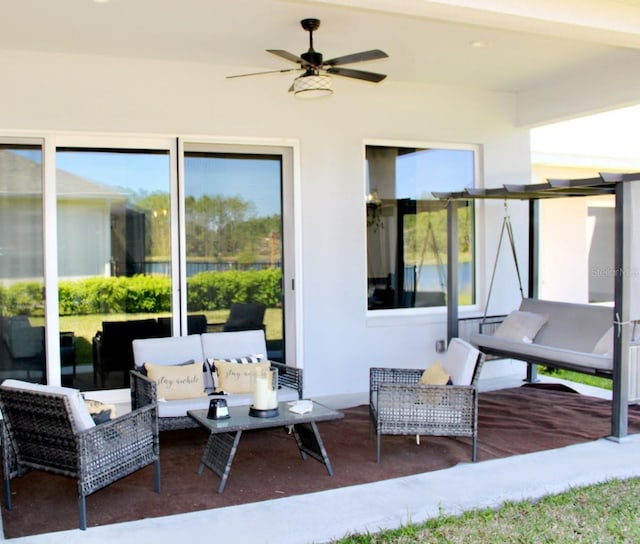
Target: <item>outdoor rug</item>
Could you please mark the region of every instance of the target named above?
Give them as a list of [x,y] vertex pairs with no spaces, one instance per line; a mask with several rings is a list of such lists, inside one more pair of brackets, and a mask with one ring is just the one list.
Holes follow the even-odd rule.
[[[208,436],[203,429],[161,432],[161,494],[153,492],[152,468],[148,467],[87,497],[88,531],[94,526],[260,501],[393,478],[446,468],[471,459],[470,439],[423,437],[419,446],[412,436],[383,436],[381,464],[375,462],[375,438],[369,438],[368,406],[344,409],[345,419],[318,424],[334,470],[334,477],[329,477],[325,466],[312,459],[302,460],[292,437],[282,428],[244,432],[223,494],[216,493],[220,479],[207,468],[200,477],[196,472]],[[562,386],[525,386],[479,394],[478,462],[595,440],[610,434],[611,402],[578,394]],[[12,481],[13,510],[2,510],[5,538],[78,528],[78,518],[76,484],[74,480],[38,472],[31,472]],[[630,407],[629,434],[640,433],[640,408]]]

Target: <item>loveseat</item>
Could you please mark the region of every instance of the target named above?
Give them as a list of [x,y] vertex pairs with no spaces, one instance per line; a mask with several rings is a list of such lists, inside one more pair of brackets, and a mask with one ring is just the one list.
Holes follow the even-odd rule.
[[[278,370],[278,388],[277,395],[279,401],[292,401],[302,399],[302,370],[266,359],[267,352],[264,331],[258,330],[198,334],[176,337],[137,339],[132,342],[135,369],[130,372],[131,396],[132,408],[136,409],[149,403],[157,402],[160,430],[166,430],[196,427],[196,423],[187,414],[187,410],[208,408],[211,399],[217,397],[225,398],[228,406],[250,405],[252,401],[252,390],[232,387],[228,379],[226,383],[219,382],[217,390],[225,390],[225,394],[215,394],[215,380],[221,380],[225,377],[219,368],[233,368],[232,376],[246,374],[245,379],[260,364]],[[176,388],[181,387],[180,393],[175,395],[166,389],[160,382],[177,384]],[[154,376],[147,375],[151,369]]]
[[612,377],[613,359],[613,308],[603,306],[531,299],[523,299],[518,309],[507,316],[504,321],[493,334],[477,333],[471,335],[469,341],[485,354],[520,360],[533,364],[538,364],[608,377]]

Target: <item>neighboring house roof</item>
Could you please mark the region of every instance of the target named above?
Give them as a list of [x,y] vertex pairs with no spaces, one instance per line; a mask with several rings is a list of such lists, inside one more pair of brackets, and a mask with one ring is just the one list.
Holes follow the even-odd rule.
[[[0,195],[21,196],[41,196],[43,187],[42,167],[40,163],[6,149],[0,149]],[[57,192],[58,198],[72,199],[111,200],[125,200],[128,195],[124,192],[66,171],[58,169],[56,175]]]

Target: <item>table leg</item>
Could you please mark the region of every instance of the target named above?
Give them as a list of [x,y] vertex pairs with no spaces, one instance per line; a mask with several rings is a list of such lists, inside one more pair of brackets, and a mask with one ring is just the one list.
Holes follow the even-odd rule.
[[293,425],[293,433],[298,447],[302,457],[305,461],[307,455],[317,460],[326,466],[329,475],[332,476],[333,472],[329,458],[325,448],[316,423],[312,423],[298,424]]
[[224,490],[242,433],[242,431],[238,431],[234,433],[222,433],[210,434],[201,462],[198,469],[198,474],[201,475],[205,466],[210,469],[222,479],[217,492],[221,494]]

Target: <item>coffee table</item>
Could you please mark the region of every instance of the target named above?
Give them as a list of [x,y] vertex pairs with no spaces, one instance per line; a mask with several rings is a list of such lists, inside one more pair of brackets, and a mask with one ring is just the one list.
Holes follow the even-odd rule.
[[345,417],[343,413],[314,402],[312,411],[304,414],[299,414],[289,411],[288,402],[279,402],[278,415],[273,417],[254,417],[249,415],[249,406],[228,407],[229,419],[207,419],[208,410],[190,410],[186,413],[210,433],[197,473],[202,474],[206,466],[221,478],[217,493],[223,493],[243,431],[277,427],[290,427],[303,461],[309,456],[324,464],[327,469],[329,476],[333,476],[333,470],[317,426],[317,422],[341,419]]

